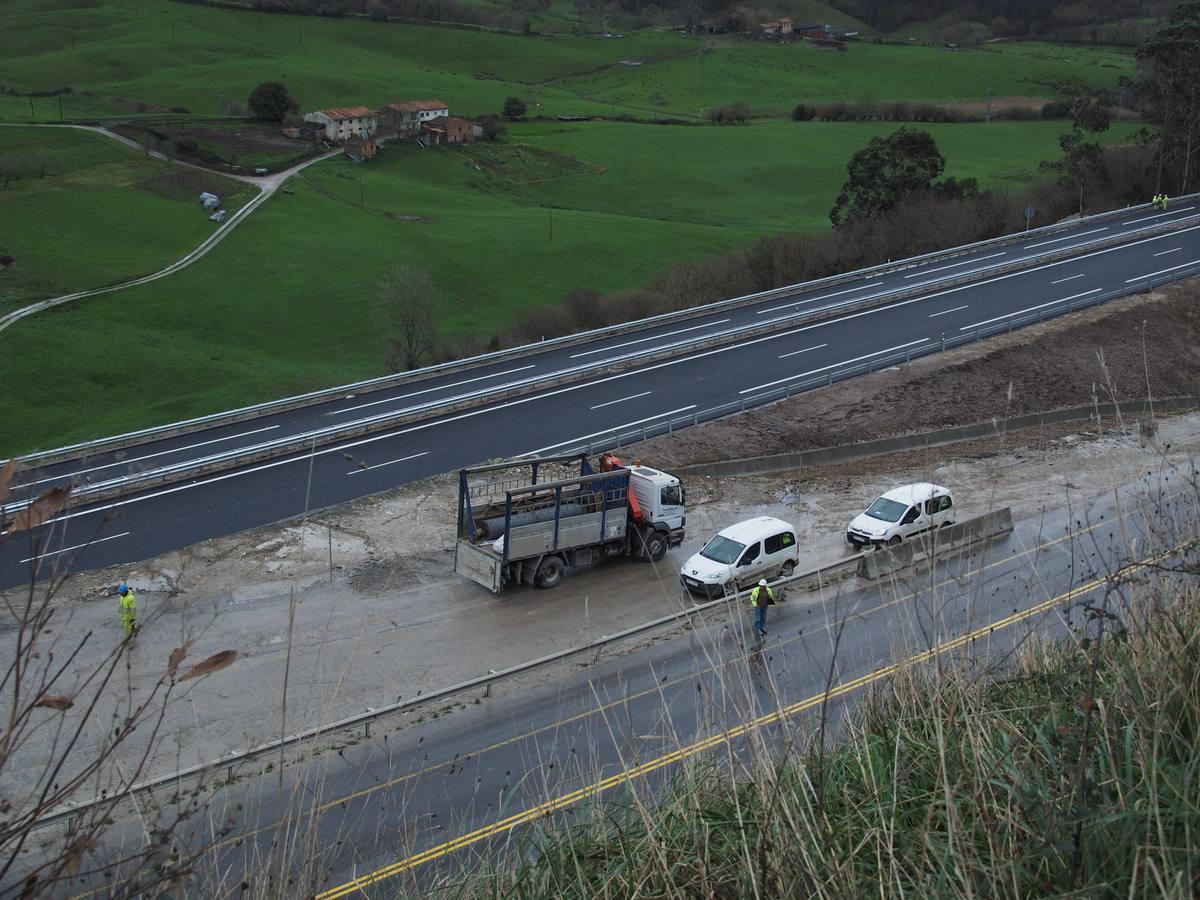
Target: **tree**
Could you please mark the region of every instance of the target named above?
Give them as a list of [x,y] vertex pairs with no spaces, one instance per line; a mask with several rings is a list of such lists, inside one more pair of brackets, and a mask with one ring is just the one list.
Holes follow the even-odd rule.
[[268,81],[260,84],[253,90],[248,100],[248,106],[255,119],[266,122],[280,123],[287,114],[298,110],[298,104],[291,96],[285,85],[276,81]]
[[525,116],[527,111],[527,106],[525,102],[519,98],[511,96],[505,99],[501,115],[511,120],[521,118]]
[[914,193],[927,192],[944,169],[945,161],[932,136],[924,131],[903,127],[887,137],[876,137],[852,157],[847,167],[848,175],[830,213],[830,218],[835,227],[855,219],[865,218],[892,208],[903,198]]
[[12,182],[18,180],[27,173],[29,166],[29,160],[27,156],[15,154],[0,157],[0,189],[7,189]]
[[438,338],[437,321],[441,301],[440,293],[432,276],[427,270],[417,267],[401,265],[396,267],[378,282],[375,312],[378,332],[384,344],[385,363],[391,371],[418,368],[433,351]]
[[1175,9],[1167,23],[1144,42],[1136,51],[1140,72],[1140,94],[1148,102],[1151,114],[1160,125],[1158,156],[1158,191],[1173,188],[1182,193],[1191,191],[1200,168],[1200,66],[1200,0],[1184,0]]

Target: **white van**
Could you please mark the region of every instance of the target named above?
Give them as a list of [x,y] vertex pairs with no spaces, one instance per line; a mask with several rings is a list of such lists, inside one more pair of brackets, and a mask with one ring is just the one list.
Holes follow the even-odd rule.
[[847,532],[847,540],[856,547],[886,544],[894,545],[914,536],[953,523],[955,512],[952,494],[947,488],[928,483],[916,483],[890,490],[881,496],[851,522]]
[[794,526],[777,518],[762,516],[727,527],[706,543],[702,549],[687,560],[681,568],[681,584],[690,592],[713,596],[757,583],[762,578],[772,579],[791,575],[798,561],[798,550]]

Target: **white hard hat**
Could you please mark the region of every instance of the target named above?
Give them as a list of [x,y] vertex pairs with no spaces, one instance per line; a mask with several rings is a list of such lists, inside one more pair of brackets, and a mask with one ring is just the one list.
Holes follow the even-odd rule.
[[759,581],[759,586],[767,586],[768,582],[765,578]]

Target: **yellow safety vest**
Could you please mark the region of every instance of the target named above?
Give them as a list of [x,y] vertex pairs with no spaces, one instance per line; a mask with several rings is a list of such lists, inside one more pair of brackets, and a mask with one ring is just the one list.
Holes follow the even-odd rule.
[[[758,605],[759,592],[763,590],[762,585],[756,586],[750,595],[750,606],[756,608]],[[773,592],[768,586],[766,589],[768,600],[767,606],[774,604]]]
[[119,595],[119,610],[122,617],[130,617],[136,615],[136,605],[134,591],[130,588],[125,595]]

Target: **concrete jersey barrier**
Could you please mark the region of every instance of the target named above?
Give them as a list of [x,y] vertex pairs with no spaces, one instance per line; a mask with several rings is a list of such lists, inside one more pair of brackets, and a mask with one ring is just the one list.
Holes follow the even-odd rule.
[[1011,508],[1005,508],[929,532],[894,546],[881,547],[874,552],[863,554],[858,561],[856,573],[859,577],[874,580],[897,572],[939,554],[951,552],[1012,531],[1013,527]]

